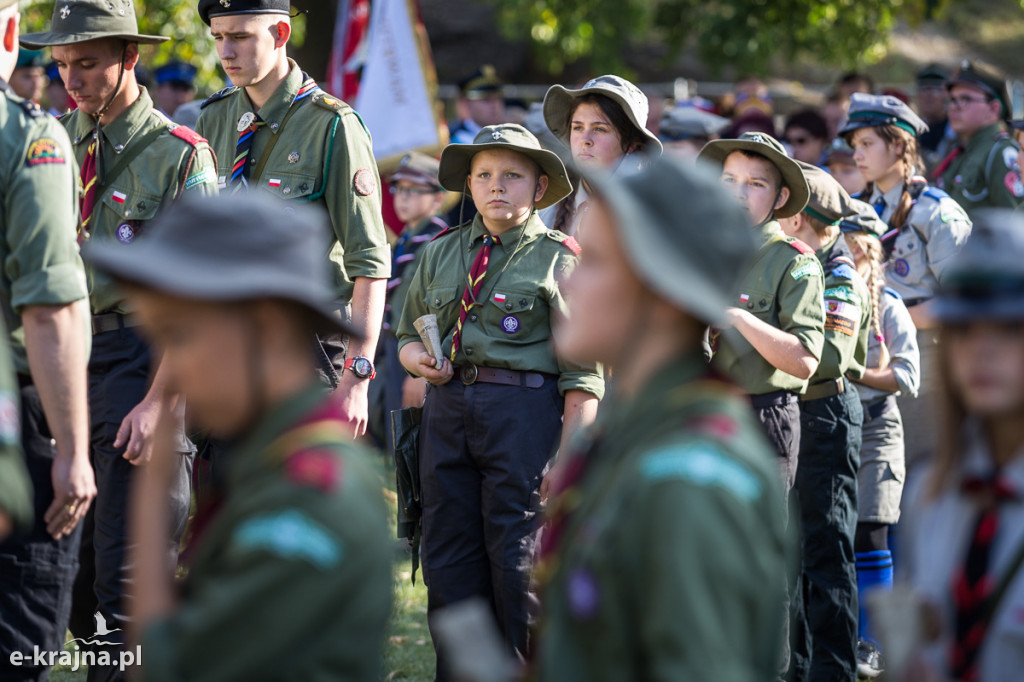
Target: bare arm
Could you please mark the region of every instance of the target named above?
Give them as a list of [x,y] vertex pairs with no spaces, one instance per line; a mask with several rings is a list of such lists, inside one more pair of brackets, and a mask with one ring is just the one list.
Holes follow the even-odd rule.
[[901,390],[896,379],[895,373],[891,367],[887,367],[883,369],[875,368],[867,368],[861,378],[856,382],[875,389],[890,392],[896,392]]
[[936,328],[936,322],[931,313],[932,304],[928,301],[908,308],[907,309],[915,326],[918,330]]
[[[351,338],[347,352],[347,358],[361,357],[373,359],[382,323],[387,280],[358,277],[354,280],[354,286],[351,303],[352,309],[352,323],[365,337],[361,340]],[[365,434],[368,418],[368,380],[360,379],[352,372],[343,372],[337,391],[342,398],[342,408],[355,424],[357,437]]]
[[122,457],[135,465],[145,464],[151,460],[153,453],[155,431],[161,410],[173,403],[174,395],[168,393],[166,372],[161,364],[154,373],[150,388],[143,400],[127,414],[119,428],[114,444],[114,448],[126,446]]
[[806,349],[797,336],[772,326],[756,317],[747,311],[737,308],[728,308],[727,317],[732,326],[744,337],[765,360],[778,369],[801,379],[806,380],[812,377],[820,361]]
[[40,397],[50,430],[56,442],[57,455],[52,470],[54,498],[44,516],[49,532],[57,539],[71,532],[84,516],[96,493],[95,479],[89,460],[89,428],[87,398],[87,367],[88,359],[85,320],[88,315],[88,302],[84,299],[64,306],[27,306],[22,313],[28,361],[33,380]]
[[584,391],[576,390],[570,390],[565,393],[564,400],[563,422],[560,451],[565,449],[576,434],[582,429],[590,425],[596,417],[599,403],[598,399],[593,395]]

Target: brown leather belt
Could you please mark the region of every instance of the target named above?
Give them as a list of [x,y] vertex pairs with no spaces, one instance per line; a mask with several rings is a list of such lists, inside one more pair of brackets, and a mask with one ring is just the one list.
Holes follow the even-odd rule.
[[139,325],[133,319],[119,313],[106,313],[92,316],[92,332],[94,336],[103,333],[135,327]]
[[523,386],[535,389],[542,387],[547,376],[542,373],[483,367],[472,365],[467,365],[455,368],[455,377],[467,386],[477,383],[485,383],[514,386]]
[[800,396],[800,400],[804,402],[816,400],[831,397],[845,393],[846,387],[845,378],[838,378],[829,380],[812,385],[807,388],[804,394]]

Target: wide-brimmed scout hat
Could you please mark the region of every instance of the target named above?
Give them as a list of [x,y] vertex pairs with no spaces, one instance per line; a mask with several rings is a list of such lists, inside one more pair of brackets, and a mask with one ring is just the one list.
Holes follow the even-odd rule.
[[773,137],[764,133],[744,133],[739,139],[715,140],[708,143],[700,152],[698,159],[719,168],[723,166],[727,157],[735,151],[747,151],[764,157],[781,172],[783,185],[789,189],[789,198],[782,207],[774,211],[775,218],[787,218],[796,215],[806,206],[809,196],[809,189],[803,171],[796,161],[788,156],[783,146]]
[[656,135],[646,128],[649,111],[649,103],[646,95],[633,83],[614,75],[604,75],[588,81],[583,88],[575,90],[568,89],[561,85],[553,85],[546,93],[543,104],[544,119],[548,127],[561,142],[568,146],[570,134],[568,119],[574,108],[576,99],[587,94],[598,94],[610,98],[622,108],[632,124],[647,140],[645,148],[648,154],[662,153],[663,145]]
[[535,202],[535,208],[540,209],[553,205],[570,193],[572,189],[564,164],[555,153],[543,148],[535,136],[520,125],[514,124],[501,124],[482,128],[471,144],[449,144],[442,152],[438,177],[441,185],[450,191],[463,192],[467,190],[467,178],[470,173],[472,158],[478,153],[486,150],[499,149],[518,152],[530,158],[540,166],[542,173],[548,176],[548,186],[542,198]]
[[707,169],[662,156],[638,173],[622,178],[595,171],[583,171],[583,176],[595,195],[609,207],[614,215],[622,248],[632,269],[643,283],[660,296],[704,322],[715,324],[723,319],[738,281],[757,249],[747,216],[722,186],[718,178]]
[[134,7],[132,0],[57,0],[54,8],[49,32],[25,34],[19,37],[21,45],[36,49],[48,46],[70,45],[103,38],[115,38],[143,44],[154,44],[166,41],[168,37],[143,34],[139,33]]
[[861,232],[879,238],[889,230],[888,226],[879,216],[875,207],[868,203],[857,199],[851,199],[850,204],[852,210],[840,223],[841,232]]
[[807,204],[802,211],[806,214],[830,226],[838,226],[844,218],[853,211],[851,197],[835,178],[826,171],[816,166],[800,161],[796,161],[803,171],[808,186],[809,195]]
[[244,195],[186,196],[156,218],[147,233],[129,246],[113,240],[92,240],[83,247],[83,258],[116,279],[180,298],[211,302],[237,302],[261,299],[280,299],[300,304],[316,314],[323,327],[318,331],[338,331],[357,336],[363,335],[341,318],[322,249],[323,234],[328,230],[326,216],[320,209],[282,201],[259,192]]
[[871,95],[863,93],[852,93],[847,118],[840,127],[839,136],[846,137],[860,128],[894,125],[917,137],[929,131],[929,125],[904,102],[896,97],[884,95]]

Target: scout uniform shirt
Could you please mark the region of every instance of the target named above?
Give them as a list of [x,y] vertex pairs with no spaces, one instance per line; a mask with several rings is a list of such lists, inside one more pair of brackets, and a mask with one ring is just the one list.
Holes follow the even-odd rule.
[[544,610],[536,652],[536,677],[544,682],[619,682],[625,680],[723,680],[749,682],[773,679],[778,668],[786,564],[792,545],[785,531],[783,498],[776,460],[750,414],[749,403],[730,385],[709,378],[701,355],[679,358],[659,372],[633,401],[604,411],[583,440],[590,441],[564,461],[564,475],[552,499],[538,567]]
[[[926,301],[932,297],[948,264],[968,239],[973,224],[961,206],[943,191],[926,185],[922,182],[914,182],[910,188],[911,196],[917,195],[904,225],[890,225],[893,230],[883,236],[883,245],[889,253],[886,269],[886,281],[905,301],[908,307]],[[881,209],[880,217],[889,225],[900,202],[905,185],[901,183],[883,195],[877,188],[866,201]]]
[[420,249],[428,243],[439,233],[448,227],[441,219],[433,217],[405,230],[396,243],[392,257],[392,276],[387,285],[388,289],[385,311],[384,328],[395,334],[397,329],[399,319],[404,309],[406,300],[413,276],[419,263],[418,256]]
[[[777,221],[771,221],[757,228],[761,247],[750,268],[744,276],[734,302],[734,306],[747,310],[763,321],[797,337],[813,356],[820,359],[823,347],[825,315],[823,301],[824,283],[821,265],[811,249],[801,242],[785,235]],[[798,393],[805,391],[807,382],[773,367],[736,330],[727,330],[718,337],[713,364],[735,381],[750,395],[759,395],[782,390]]]
[[966,143],[957,147],[937,169],[939,188],[943,189],[961,206],[969,212],[981,207],[998,207],[1017,208],[1024,198],[1024,188],[1019,177],[1016,159],[1017,145],[1003,130],[1001,124],[997,123],[977,131]]
[[855,379],[862,377],[865,370],[868,346],[868,332],[871,325],[872,299],[867,285],[857,272],[845,238],[840,234],[832,244],[823,248],[816,254],[824,269],[825,285],[824,297],[825,305],[824,342],[819,365],[810,381],[811,384],[826,380],[848,376]]
[[[470,311],[462,331],[460,347],[452,364],[457,367],[466,365],[552,374],[559,377],[558,386],[561,393],[571,390],[580,390],[601,398],[605,389],[602,376],[594,366],[579,365],[555,356],[552,347],[552,320],[555,315],[568,316],[568,308],[558,284],[568,276],[578,261],[578,247],[569,236],[548,229],[534,211],[527,222],[504,233],[492,248],[489,265],[478,300],[480,305]],[[487,231],[479,214],[472,222],[439,234],[420,254],[421,263],[412,281],[398,328],[399,349],[420,338],[413,323],[424,314],[436,314],[445,357],[451,358],[452,341],[470,265],[482,247]]]
[[[19,389],[15,377],[11,353],[11,346],[7,343],[0,343],[0,511],[11,518],[16,530],[28,530],[32,529],[33,511],[32,486],[25,467],[21,446],[21,432],[18,402]],[[5,327],[0,322],[0,335]]]
[[[112,122],[102,126],[102,152],[97,178],[98,190],[86,238],[111,239],[127,245],[145,234],[148,222],[164,207],[185,192],[216,193],[216,177],[214,157],[208,144],[193,131],[176,124],[155,109],[147,90],[142,87],[140,97]],[[129,313],[121,292],[109,277],[88,267],[90,300],[93,315],[114,312],[124,314]],[[72,140],[79,165],[85,162],[94,129],[94,119],[75,109],[60,119]]]
[[85,298],[88,294],[84,269],[75,240],[77,205],[75,189],[77,171],[67,135],[57,122],[33,104],[20,98],[0,78],[0,236],[0,262],[4,263],[0,276],[0,305],[10,340],[15,371],[21,374],[29,374],[20,313],[26,305],[65,305]]
[[272,410],[230,456],[225,498],[212,506],[204,503],[197,515],[193,539],[185,559],[190,568],[176,613],[145,628],[141,642],[145,682],[276,679],[313,680],[378,680],[393,585],[391,565],[392,548],[379,481],[367,465],[367,455],[350,443],[351,428],[337,404],[316,385]]
[[255,111],[244,89],[230,87],[206,99],[196,129],[209,140],[218,158],[218,182],[222,190],[231,191],[230,180],[236,157],[239,121],[245,114],[256,113],[264,123],[255,132],[247,159],[252,167],[248,185],[269,192],[281,199],[317,202],[328,211],[334,233],[324,235],[323,251],[331,260],[339,301],[350,302],[354,278],[387,279],[390,275],[390,252],[381,215],[381,198],[378,192],[379,176],[369,137],[357,113],[345,103],[326,94],[300,70],[294,61],[289,60],[290,70],[284,82],[259,111]]
[[[892,369],[900,394],[913,398],[917,396],[920,383],[920,358],[917,340],[917,331],[909,312],[898,293],[889,287],[885,287],[879,301],[882,333],[885,345],[890,357],[888,366]],[[883,341],[875,336],[873,322],[868,337],[867,367],[878,368]],[[866,404],[892,394],[892,393],[858,383],[857,390],[862,402]]]

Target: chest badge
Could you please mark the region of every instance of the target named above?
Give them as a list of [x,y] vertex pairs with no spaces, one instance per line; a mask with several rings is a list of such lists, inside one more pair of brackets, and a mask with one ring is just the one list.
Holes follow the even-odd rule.
[[909,274],[910,270],[909,264],[907,260],[902,258],[897,260],[893,263],[893,269],[895,274],[900,277],[905,277]]
[[245,112],[240,118],[237,125],[237,131],[240,133],[250,128],[256,117],[254,112]]
[[590,619],[596,614],[600,605],[600,594],[597,582],[592,573],[584,569],[577,569],[572,571],[568,577],[567,586],[567,593],[570,611],[573,616],[579,619]]
[[300,155],[297,151],[293,151],[288,155],[287,160],[289,164],[293,164],[297,163],[300,159]]
[[124,244],[128,244],[134,241],[136,234],[134,228],[129,223],[125,222],[118,226],[116,234],[118,241]]
[[508,315],[502,319],[501,323],[503,331],[509,334],[513,334],[519,331],[521,324],[518,318],[513,315]]

